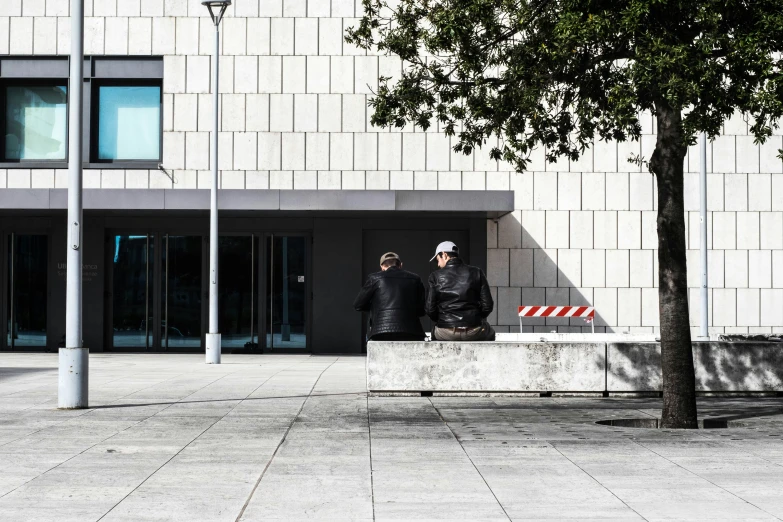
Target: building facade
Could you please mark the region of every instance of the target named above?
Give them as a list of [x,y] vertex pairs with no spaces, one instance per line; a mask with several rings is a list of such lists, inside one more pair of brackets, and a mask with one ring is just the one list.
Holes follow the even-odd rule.
[[[403,66],[398,58],[367,53],[343,42],[344,31],[362,14],[360,0],[235,0],[221,26],[220,247],[221,332],[225,349],[361,353],[365,321],[350,305],[363,279],[386,250],[398,251],[407,267],[424,277],[436,267],[428,262],[436,243],[448,239],[460,245],[469,261],[485,268],[497,303],[491,321],[499,332],[519,330],[518,304],[595,305],[597,330],[655,332],[658,326],[655,178],[626,159],[633,153],[649,158],[656,140],[653,115],[642,114],[643,136],[639,143],[598,143],[576,162],[544,163],[542,150],[534,152],[529,172],[521,174],[480,150],[469,156],[454,153],[439,129],[380,129],[370,126],[367,102],[381,77],[399,77]],[[206,284],[211,113],[210,65],[215,28],[199,0],[85,0],[85,251],[85,345],[96,350],[201,350],[206,329]],[[56,348],[64,333],[67,78],[70,31],[69,0],[4,0],[0,5],[0,112],[4,127],[0,163],[0,232],[2,236],[2,349]],[[776,156],[783,143],[780,131],[763,145],[755,144],[745,120],[735,116],[708,149],[710,331],[715,332],[770,332],[783,330],[783,162]],[[699,273],[698,154],[694,147],[687,157],[686,216],[692,324],[697,326]],[[589,331],[580,320],[529,319],[523,325],[529,331]]]

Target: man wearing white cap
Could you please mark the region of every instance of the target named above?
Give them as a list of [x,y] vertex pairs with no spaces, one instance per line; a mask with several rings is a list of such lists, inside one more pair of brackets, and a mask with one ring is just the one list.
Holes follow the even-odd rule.
[[459,256],[459,248],[452,242],[446,241],[439,244],[431,261],[437,259],[439,270],[432,272],[428,280],[430,289],[426,302],[426,314],[434,321],[433,340],[444,341],[489,341],[495,339],[495,332],[486,320],[493,309],[494,304],[486,277],[482,270],[477,267],[466,264]]

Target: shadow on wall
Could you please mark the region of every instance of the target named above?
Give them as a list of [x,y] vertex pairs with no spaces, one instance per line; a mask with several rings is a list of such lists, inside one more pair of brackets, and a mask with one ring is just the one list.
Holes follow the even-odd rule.
[[[765,342],[698,342],[693,344],[696,385],[698,391],[783,391],[783,343]],[[607,348],[607,388],[611,391],[660,391],[662,386],[661,367],[661,351],[659,343],[608,343]]]
[[[488,277],[496,305],[490,320],[499,332],[520,332],[520,322],[517,313],[518,306],[536,305],[559,306],[595,306],[595,333],[629,331],[654,333],[658,315],[657,288],[653,286],[654,250],[635,250],[632,261],[630,250],[609,250],[588,248],[583,244],[569,248],[543,248],[536,238],[548,234],[546,224],[551,228],[561,228],[569,235],[569,219],[573,222],[581,212],[569,211],[517,211],[502,216],[496,221],[488,219]],[[580,318],[522,318],[522,332],[588,333],[592,331],[591,324]],[[629,288],[630,262],[643,265],[648,273],[648,287]],[[550,214],[563,219],[563,223],[545,223]],[[621,274],[607,273],[607,266],[619,265]],[[625,325],[618,321],[618,313],[626,317],[635,314]],[[587,211],[589,215],[592,220],[593,211]],[[620,306],[626,307],[621,313]]]

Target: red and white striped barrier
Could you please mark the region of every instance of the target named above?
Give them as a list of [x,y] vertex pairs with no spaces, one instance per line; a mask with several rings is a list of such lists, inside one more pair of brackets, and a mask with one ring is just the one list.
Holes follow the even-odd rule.
[[518,313],[520,320],[520,332],[522,329],[522,317],[548,317],[571,318],[584,318],[586,322],[590,323],[594,334],[594,323],[595,311],[593,307],[583,306],[518,306]]

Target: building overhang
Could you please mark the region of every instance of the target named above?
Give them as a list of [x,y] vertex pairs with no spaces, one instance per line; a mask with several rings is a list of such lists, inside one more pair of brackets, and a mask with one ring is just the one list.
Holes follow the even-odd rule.
[[[218,192],[218,209],[229,211],[345,211],[458,212],[486,212],[488,217],[496,217],[514,210],[514,191],[392,190],[283,190],[223,189]],[[83,189],[83,210],[209,210],[210,191],[205,189]],[[0,194],[0,210],[67,210],[67,189],[1,189]]]

